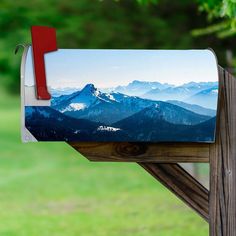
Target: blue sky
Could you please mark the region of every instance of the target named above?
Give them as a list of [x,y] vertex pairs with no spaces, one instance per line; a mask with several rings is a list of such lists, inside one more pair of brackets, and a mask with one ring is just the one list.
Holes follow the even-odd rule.
[[[147,81],[157,81],[163,83],[168,83],[178,85],[192,81],[198,82],[211,81],[218,81],[217,64],[216,59],[213,53],[209,50],[92,50],[70,49],[60,49],[54,52],[45,54],[47,84],[51,87],[56,88],[71,87],[82,88],[88,83],[92,83],[99,88],[103,88],[114,87],[120,85],[126,85],[134,80]],[[28,53],[26,62],[25,81],[26,85],[34,85],[34,79],[32,63],[31,48]]]

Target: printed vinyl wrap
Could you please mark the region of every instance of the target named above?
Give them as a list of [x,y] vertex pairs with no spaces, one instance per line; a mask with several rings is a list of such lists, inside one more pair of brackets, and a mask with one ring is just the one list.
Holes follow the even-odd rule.
[[73,141],[134,142],[215,142],[215,136],[218,90],[218,73],[216,57],[211,50],[99,50],[61,49],[45,54],[45,61],[47,86],[51,96],[51,100],[37,100],[35,92],[35,82],[31,46],[25,54],[23,66],[22,87],[22,141]]

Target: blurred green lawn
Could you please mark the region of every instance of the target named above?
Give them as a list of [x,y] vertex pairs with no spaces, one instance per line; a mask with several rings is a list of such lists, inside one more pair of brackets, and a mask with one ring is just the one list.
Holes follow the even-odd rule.
[[158,183],[136,164],[114,163],[92,163],[80,155],[74,150],[64,143],[34,143],[22,144],[20,140],[20,107],[19,100],[5,95],[0,90],[0,225],[0,236],[7,236],[97,236],[124,236],[128,235],[143,236],[199,236],[208,235],[208,224],[186,206],[167,190]]

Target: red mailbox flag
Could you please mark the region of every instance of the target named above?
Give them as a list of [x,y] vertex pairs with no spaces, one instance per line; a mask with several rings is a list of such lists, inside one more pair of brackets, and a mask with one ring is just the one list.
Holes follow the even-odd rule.
[[36,89],[37,99],[44,100],[48,100],[52,97],[51,96],[48,91],[46,81],[46,74],[45,69],[44,54],[50,52],[55,51],[57,50],[56,35],[56,31],[54,28],[42,26],[31,26],[32,45],[34,69],[34,70],[36,82]]

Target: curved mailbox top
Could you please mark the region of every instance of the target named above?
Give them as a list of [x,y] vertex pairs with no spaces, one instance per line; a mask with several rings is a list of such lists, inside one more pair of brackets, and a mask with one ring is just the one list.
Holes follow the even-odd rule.
[[218,70],[216,57],[211,50],[94,50],[62,49],[45,54],[45,61],[47,88],[51,96],[51,100],[37,100],[35,89],[34,66],[31,47],[25,49],[22,61],[22,141],[69,141],[144,142],[214,142],[215,136],[216,117],[218,94]]

